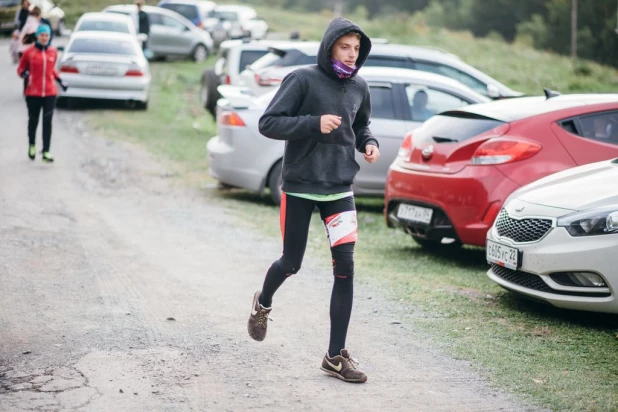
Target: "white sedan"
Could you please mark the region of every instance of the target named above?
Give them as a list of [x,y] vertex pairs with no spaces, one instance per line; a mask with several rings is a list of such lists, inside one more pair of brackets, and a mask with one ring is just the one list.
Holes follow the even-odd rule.
[[58,62],[58,72],[69,88],[65,91],[59,90],[58,103],[61,105],[69,99],[80,98],[118,100],[122,100],[134,103],[139,109],[146,109],[148,104],[151,76],[148,63],[135,36],[131,34],[106,32],[82,31],[73,33],[61,58]]
[[487,276],[507,290],[549,303],[557,307],[578,310],[618,313],[618,301],[616,297],[618,289],[618,158],[571,169],[541,179],[514,192],[508,199],[487,236],[487,259],[491,265]]
[[74,32],[87,31],[110,32],[126,33],[137,37],[140,42],[144,42],[148,40],[148,35],[141,33],[138,34],[133,19],[129,16],[116,13],[95,12],[83,13],[75,25]]

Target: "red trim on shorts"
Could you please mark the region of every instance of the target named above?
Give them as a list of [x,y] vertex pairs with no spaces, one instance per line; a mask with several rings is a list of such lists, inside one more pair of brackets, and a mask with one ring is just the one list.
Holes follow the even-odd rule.
[[287,196],[285,192],[282,192],[280,207],[280,228],[283,242],[285,239],[285,226],[287,207]]

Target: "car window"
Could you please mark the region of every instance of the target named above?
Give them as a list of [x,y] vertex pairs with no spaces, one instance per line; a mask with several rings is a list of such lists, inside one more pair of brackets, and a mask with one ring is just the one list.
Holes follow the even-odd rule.
[[162,24],[166,27],[180,31],[184,31],[186,29],[186,25],[179,21],[169,16],[161,15],[162,20]]
[[191,21],[195,22],[200,20],[198,13],[197,7],[193,5],[184,4],[176,3],[163,3],[160,7],[172,10],[181,15],[185,17]]
[[414,66],[418,70],[425,71],[442,75],[454,79],[476,91],[484,95],[488,95],[487,85],[479,80],[459,70],[446,65],[428,62],[416,61]]
[[216,11],[213,13],[215,18],[219,18],[217,19],[231,21],[233,22],[238,20],[238,16],[237,13],[233,12],[220,11]]
[[282,60],[282,56],[277,55],[276,53],[268,52],[263,56],[250,65],[251,70],[256,71],[264,68],[278,65],[281,60]]
[[265,50],[245,50],[241,52],[239,62],[239,71],[243,70],[260,58],[268,52]]
[[370,86],[371,104],[371,118],[392,119],[396,119],[392,93],[392,89],[391,88],[376,86]]
[[68,51],[70,53],[81,53],[104,54],[136,55],[137,51],[134,43],[127,41],[116,41],[96,39],[76,39],[70,44]]
[[462,112],[461,114],[453,113],[438,115],[434,116],[426,122],[415,132],[414,139],[420,143],[461,142],[488,131],[504,124],[504,122],[486,117],[471,117],[468,113]]
[[161,14],[157,13],[148,13],[149,23],[152,25],[163,25],[163,17]]
[[106,31],[113,32],[130,33],[129,27],[126,23],[120,22],[96,20],[83,20],[78,27],[78,31]]
[[611,111],[582,116],[568,121],[562,122],[561,126],[570,133],[578,135],[582,137],[606,143],[618,144],[618,111]]
[[397,58],[382,56],[374,56],[370,55],[364,65],[365,66],[383,67],[406,68],[413,68],[412,63],[408,59],[402,58]]
[[437,114],[448,110],[452,110],[469,104],[469,102],[449,93],[427,87],[422,85],[408,84],[405,89],[408,100],[412,120],[422,122]]

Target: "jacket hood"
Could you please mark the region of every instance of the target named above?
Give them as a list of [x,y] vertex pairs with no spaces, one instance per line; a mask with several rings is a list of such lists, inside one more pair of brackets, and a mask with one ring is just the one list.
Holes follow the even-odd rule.
[[349,20],[341,17],[338,17],[332,20],[325,32],[320,45],[317,57],[317,63],[319,67],[327,73],[331,74],[336,77],[336,74],[332,67],[330,60],[331,50],[337,39],[348,33],[355,32],[359,33],[361,37],[359,55],[356,64],[357,68],[352,75],[353,78],[366,61],[371,49],[371,39],[361,30],[359,26]]

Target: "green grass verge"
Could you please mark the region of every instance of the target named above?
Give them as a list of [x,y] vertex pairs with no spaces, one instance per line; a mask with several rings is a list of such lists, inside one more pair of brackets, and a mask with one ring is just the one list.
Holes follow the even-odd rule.
[[[497,386],[531,398],[535,403],[557,410],[582,411],[618,411],[618,317],[604,315],[561,311],[534,303],[518,300],[489,281],[485,275],[487,267],[482,249],[468,248],[446,253],[428,252],[416,246],[408,236],[385,227],[381,212],[383,205],[380,199],[358,199],[360,241],[357,247],[357,283],[359,288],[378,287],[395,300],[401,300],[402,320],[423,331],[427,339],[453,356],[470,361],[475,368]],[[205,66],[187,62],[153,63],[153,86],[149,111],[143,112],[107,109],[87,115],[89,124],[111,137],[129,140],[143,145],[156,155],[173,162],[181,181],[203,188],[213,182],[207,175],[206,142],[216,132],[211,118],[200,106],[197,95],[200,75]],[[543,78],[556,78],[566,91],[591,90],[616,91],[616,71],[591,64],[593,74],[584,78],[574,75],[569,60],[520,46],[509,46],[489,40],[476,41],[466,35],[413,27],[409,30],[428,30],[424,36],[416,36],[425,43],[457,51],[462,57],[516,89],[534,91]],[[236,190],[221,192],[211,189],[203,189],[204,200],[224,203],[229,213],[242,217],[248,226],[273,239],[278,237],[278,210],[253,194]],[[311,16],[273,11],[272,20],[277,29],[311,26],[319,34],[331,16]],[[316,214],[311,227],[308,255],[318,259],[325,274],[329,272],[329,254],[322,226]],[[300,24],[308,18],[316,24]],[[374,30],[371,22],[367,30]]]

